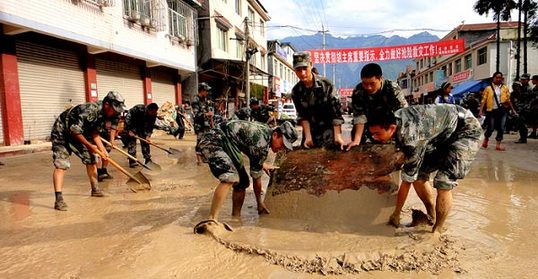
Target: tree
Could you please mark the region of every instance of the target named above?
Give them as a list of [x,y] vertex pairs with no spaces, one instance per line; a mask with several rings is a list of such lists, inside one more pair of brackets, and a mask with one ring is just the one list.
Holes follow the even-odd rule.
[[527,61],[528,63],[527,48],[527,43],[529,32],[530,30],[531,36],[531,41],[533,41],[532,38],[532,25],[529,31],[529,23],[536,22],[536,15],[537,3],[531,0],[523,0],[521,8],[521,12],[523,13],[524,19],[523,32],[524,36],[523,40],[524,48],[524,72],[527,73],[528,66]]
[[496,71],[500,71],[500,24],[501,20],[506,21],[510,19],[511,10],[515,9],[517,5],[514,0],[478,0],[474,6],[474,10],[480,15],[487,15],[491,12],[493,12],[493,19],[497,22],[496,35],[496,43],[497,47],[496,54]]

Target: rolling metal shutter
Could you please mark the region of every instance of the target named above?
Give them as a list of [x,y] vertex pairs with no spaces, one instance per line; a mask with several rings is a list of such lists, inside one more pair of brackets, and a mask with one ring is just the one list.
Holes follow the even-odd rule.
[[3,129],[2,114],[3,113],[1,109],[0,110],[0,145],[3,145],[4,141],[3,133]]
[[135,105],[144,103],[143,82],[142,80],[139,66],[126,63],[101,59],[96,59],[97,82],[97,86],[99,97],[101,100],[109,91],[114,90],[118,91],[125,99],[125,103],[128,110]]
[[173,75],[164,71],[151,71],[152,79],[152,102],[157,103],[159,107],[163,105],[166,101],[170,102],[175,105],[176,101],[175,96],[175,90],[174,79]]
[[64,50],[29,42],[19,41],[15,44],[17,49],[18,68],[20,88],[24,135],[24,140],[41,139],[46,139],[50,137],[51,128],[57,116],[70,106],[85,103],[85,86],[84,75],[79,65],[79,57],[76,52]]

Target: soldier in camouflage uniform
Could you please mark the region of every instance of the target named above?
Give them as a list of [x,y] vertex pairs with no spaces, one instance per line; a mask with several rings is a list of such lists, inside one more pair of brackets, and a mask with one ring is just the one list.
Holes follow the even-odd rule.
[[343,150],[344,144],[342,136],[341,126],[344,122],[341,106],[340,102],[336,95],[335,89],[331,82],[325,78],[312,73],[312,65],[309,52],[298,52],[293,55],[293,62],[294,70],[300,81],[292,88],[292,99],[296,108],[298,120],[303,129],[302,146],[307,147],[315,147],[328,146],[336,144]]
[[354,89],[352,95],[353,128],[351,133],[352,141],[348,146],[348,150],[355,146],[359,145],[366,140],[363,134],[368,121],[374,111],[384,111],[392,113],[401,108],[407,107],[408,104],[404,97],[403,93],[397,83],[383,79],[382,70],[379,64],[371,63],[364,66],[361,71],[361,81]]
[[[114,144],[117,132],[117,130],[112,128],[112,121],[105,121],[100,129],[100,136],[104,139],[108,141],[112,144]],[[97,167],[98,183],[106,179],[112,179],[113,177],[107,172],[108,161],[100,160],[97,163]],[[106,144],[105,143],[105,148],[108,153],[112,152],[112,147]]]
[[103,155],[102,160],[106,161],[109,155],[99,137],[101,128],[106,121],[111,121],[111,129],[116,130],[118,122],[118,116],[124,109],[124,98],[117,92],[111,90],[101,102],[91,103],[87,103],[75,106],[61,113],[53,125],[51,133],[51,137],[53,156],[53,161],[55,168],[53,175],[53,181],[55,193],[55,209],[63,211],[67,210],[67,205],[64,201],[62,194],[62,190],[65,172],[70,168],[70,162],[69,157],[71,153],[75,153],[82,161],[86,168],[91,187],[91,196],[98,197],[104,197],[103,192],[99,189],[97,179],[97,172],[95,154],[99,150]]
[[[128,111],[125,118],[125,127],[121,135],[122,141],[128,149],[128,153],[134,157],[136,157],[136,140],[135,135],[145,139],[150,142],[151,137],[157,117],[157,112],[159,108],[156,103],[152,103],[146,106],[142,104],[136,105],[130,109]],[[142,153],[145,160],[145,164],[151,162],[150,145],[144,141],[140,141]],[[129,159],[129,166],[132,168],[136,167],[138,164],[135,160]]]
[[214,195],[209,218],[216,220],[223,203],[229,191],[233,186],[233,207],[232,216],[239,216],[245,195],[245,189],[249,187],[250,181],[243,162],[243,153],[249,158],[250,166],[250,175],[253,179],[254,192],[256,197],[258,214],[269,214],[261,198],[261,178],[264,171],[268,172],[274,168],[269,164],[265,163],[269,150],[277,152],[285,148],[292,150],[292,144],[297,138],[297,131],[288,121],[273,129],[261,123],[238,120],[235,120],[220,124],[218,128],[212,129],[204,134],[201,139],[199,145],[203,159],[208,163],[213,175],[221,181],[216,189]]
[[274,107],[268,105],[262,104],[260,104],[258,100],[256,98],[252,98],[251,102],[250,103],[250,116],[252,120],[260,122],[266,124],[274,124],[275,119],[271,116],[271,112],[274,111]]
[[194,130],[197,136],[196,147],[195,147],[197,159],[197,163],[200,164],[201,163],[200,159],[201,151],[200,153],[199,143],[201,138],[204,133],[215,127],[214,108],[208,96],[211,88],[207,83],[203,82],[198,85],[198,95],[194,97],[192,104],[192,109],[194,116]]
[[[385,111],[377,112],[369,120],[369,130],[374,140],[385,143],[394,137],[397,145],[404,152],[405,160],[401,174],[402,181],[399,191],[395,210],[388,222],[398,228],[400,219],[400,213],[412,184],[426,207],[429,217],[436,220],[431,232],[439,232],[452,205],[452,189],[457,186],[456,179],[462,179],[467,174],[479,148],[482,137],[482,129],[478,120],[473,116],[471,112],[457,105],[444,104],[440,105],[419,105],[397,110],[394,114]],[[433,205],[433,196],[430,188],[426,182],[430,180],[430,175],[437,170],[433,185],[437,190],[437,195],[435,211]]]
[[234,113],[234,115],[233,119],[236,120],[242,120],[249,121],[250,119],[251,109],[248,107],[242,107]]

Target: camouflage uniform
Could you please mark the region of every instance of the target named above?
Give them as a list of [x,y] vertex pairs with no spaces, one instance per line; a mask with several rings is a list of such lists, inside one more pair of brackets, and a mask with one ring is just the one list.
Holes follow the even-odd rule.
[[[301,81],[296,84],[292,90],[292,99],[296,107],[298,122],[304,120],[309,121],[313,143],[317,147],[325,146],[334,144],[333,125],[342,125],[344,121],[340,102],[336,95],[335,89],[331,82],[323,77],[313,75],[313,87],[307,89]],[[303,130],[302,145],[305,140],[304,132]]]
[[[208,97],[203,98],[198,95],[194,97],[192,104],[192,109],[194,116],[194,130],[197,136],[196,151],[199,155],[200,151],[198,146],[200,141],[203,134],[211,129],[211,125],[212,121],[211,117],[207,117],[205,114],[209,112],[214,110],[212,103]],[[213,126],[215,120],[213,117]]]
[[[123,143],[127,146],[129,155],[136,157],[136,138],[129,136],[127,132],[132,131],[138,136],[145,139],[152,134],[154,128],[156,117],[149,118],[147,114],[147,107],[143,104],[139,104],[129,109],[126,115],[125,120],[125,128],[121,135]],[[149,144],[143,141],[140,141],[141,148],[143,156],[148,161],[151,157]]]
[[[374,94],[368,94],[364,89],[361,82],[354,89],[352,95],[352,103],[353,125],[359,124],[363,124],[367,125],[368,116],[375,111],[381,111],[394,112],[399,109],[407,107],[408,104],[404,97],[402,90],[397,83],[388,80],[384,80],[380,90]],[[363,142],[366,137],[364,136],[368,130],[366,126],[363,135]],[[355,133],[354,126],[351,134],[353,139]]]
[[227,123],[223,123],[217,128],[212,129],[202,135],[199,145],[203,159],[209,164],[212,174],[222,182],[230,182],[234,183],[234,188],[244,189],[248,187],[250,183],[243,162],[242,152],[248,156],[250,163],[250,174],[253,179],[261,178],[263,171],[263,164],[267,157],[271,144],[272,129],[264,124],[239,120],[235,120]]
[[234,113],[234,120],[246,120],[246,121],[250,120],[251,114],[251,109],[248,107],[242,107]]
[[258,109],[251,109],[251,113],[250,116],[252,120],[267,124],[270,118],[271,117],[270,112],[274,111],[274,108],[271,106],[260,104]]
[[480,124],[470,111],[456,105],[437,105],[414,106],[401,109],[395,112],[397,128],[396,139],[397,146],[401,148],[405,155],[405,160],[401,175],[402,181],[411,182],[418,180],[428,181],[432,172],[437,171],[434,181],[434,187],[440,189],[451,189],[458,185],[455,179],[461,179],[467,174],[479,148],[482,137],[482,130]]
[[70,168],[70,162],[69,157],[73,152],[80,158],[83,164],[87,165],[96,164],[95,156],[80,142],[76,139],[72,137],[72,134],[81,134],[91,142],[93,133],[101,133],[106,121],[110,121],[110,129],[117,129],[118,117],[110,118],[106,118],[102,112],[102,100],[94,103],[87,103],[78,105],[67,110],[60,114],[53,125],[51,133],[51,137],[53,156],[53,162],[56,168],[66,170]]

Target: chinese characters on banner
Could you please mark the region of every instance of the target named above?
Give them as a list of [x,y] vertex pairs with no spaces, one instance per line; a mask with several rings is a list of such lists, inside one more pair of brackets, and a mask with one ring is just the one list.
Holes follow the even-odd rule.
[[351,97],[354,89],[352,88],[341,88],[340,90],[339,88],[339,93],[340,97]]
[[332,63],[351,63],[368,62],[392,60],[421,58],[435,56],[439,56],[456,54],[464,51],[464,39],[448,40],[434,42],[394,46],[367,48],[343,49],[310,50],[312,62],[315,64]]

